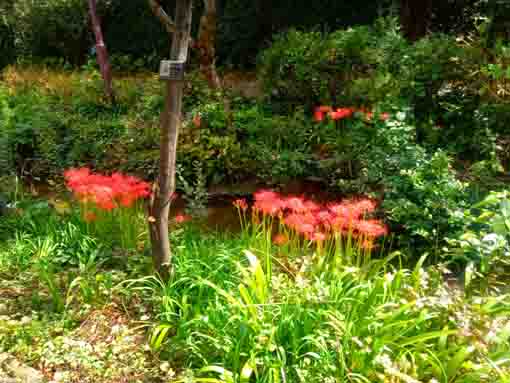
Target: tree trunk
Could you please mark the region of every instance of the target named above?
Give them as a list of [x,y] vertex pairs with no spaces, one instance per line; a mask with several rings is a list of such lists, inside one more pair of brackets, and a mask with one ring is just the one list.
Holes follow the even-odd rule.
[[216,70],[215,60],[216,58],[215,48],[217,31],[217,0],[204,0],[204,12],[200,20],[200,24],[198,38],[196,42],[195,47],[198,51],[201,72],[203,73],[207,80],[211,89],[221,89],[221,82]]
[[96,51],[97,59],[103,79],[104,83],[105,91],[106,96],[110,102],[114,102],[114,95],[113,91],[111,70],[108,53],[104,40],[102,32],[101,25],[97,13],[96,0],[89,0],[89,11],[91,19],[93,30],[95,36],[96,42]]
[[266,42],[272,39],[273,29],[273,18],[272,13],[273,5],[271,0],[259,0],[255,2],[257,22],[258,27],[257,30],[257,37],[258,43],[264,46]]
[[[160,160],[159,177],[154,188],[154,194],[151,202],[149,224],[154,264],[157,272],[164,278],[168,278],[172,270],[172,258],[170,246],[168,222],[171,201],[175,188],[176,156],[178,137],[181,121],[181,112],[183,92],[183,81],[167,81],[167,92],[164,110],[161,116]],[[170,58],[172,60],[187,60],[192,18],[192,0],[177,0],[175,18],[176,30],[173,37]]]
[[426,35],[432,10],[432,0],[401,0],[400,16],[402,28],[405,36],[411,41],[416,41]]

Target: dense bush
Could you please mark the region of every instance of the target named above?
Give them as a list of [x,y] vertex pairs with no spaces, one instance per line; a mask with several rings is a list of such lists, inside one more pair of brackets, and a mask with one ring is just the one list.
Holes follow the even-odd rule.
[[500,269],[508,268],[510,264],[510,202],[508,192],[492,192],[482,201],[466,209],[460,217],[463,221],[463,233],[450,241],[453,248],[451,252],[455,261],[461,260],[462,262],[469,263],[476,265],[476,269],[484,275],[487,275]]
[[411,45],[402,38],[394,19],[381,19],[372,27],[358,27],[329,33],[290,31],[277,37],[273,45],[260,55],[259,75],[264,80],[266,96],[273,102],[273,111],[284,114],[302,105],[308,110],[318,104],[349,105],[374,105],[379,104],[410,105],[416,121],[418,143],[426,147],[446,149],[458,153],[463,159],[480,160],[490,158],[496,150],[495,133],[505,131],[504,122],[508,116],[508,104],[497,94],[505,94],[506,90],[503,79],[495,80],[494,65],[486,67],[491,55],[498,57],[500,72],[505,68],[501,61],[507,51],[503,46],[489,53],[481,46],[479,40],[470,44],[457,42],[453,37],[442,35],[432,35]]
[[36,2],[24,0],[18,0],[13,3],[13,18],[16,22],[15,32],[17,54],[22,57],[59,57],[78,65],[83,61],[84,53],[88,51],[92,44],[87,17],[87,6],[86,2],[75,0],[45,0]]
[[3,52],[0,58],[0,70],[6,65],[10,63],[14,60],[15,56],[14,47],[14,32],[12,23],[11,18],[11,11],[9,3],[7,6],[0,5],[0,51]]

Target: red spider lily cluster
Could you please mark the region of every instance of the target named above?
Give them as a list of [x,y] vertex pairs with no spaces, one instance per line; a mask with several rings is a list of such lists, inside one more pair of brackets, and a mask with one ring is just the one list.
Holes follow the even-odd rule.
[[[150,195],[150,184],[135,177],[117,173],[108,176],[91,172],[90,168],[69,169],[63,173],[66,180],[66,185],[74,194],[79,201],[86,204],[90,202],[101,210],[110,211],[118,207],[132,207],[137,200],[145,198]],[[90,212],[90,216],[86,217],[89,220],[93,220],[94,216]]]
[[[388,235],[388,229],[381,220],[368,218],[377,208],[376,202],[367,198],[350,199],[326,204],[319,204],[301,197],[291,196],[286,197],[269,190],[261,190],[254,194],[255,201],[253,208],[254,222],[258,221],[257,216],[261,215],[264,217],[277,218],[284,229],[284,233],[279,233],[274,236],[273,242],[278,245],[283,245],[289,241],[289,233],[294,233],[311,241],[319,243],[342,236],[359,239],[365,249],[370,249],[374,246],[374,242],[377,238]],[[245,200],[236,200],[234,204],[240,212],[246,212],[248,205]]]
[[[353,117],[357,112],[367,120],[371,121],[373,117],[374,113],[366,109],[367,108],[346,107],[334,109],[329,106],[320,106],[315,109],[314,116],[315,121],[320,122],[324,120],[327,117],[334,121],[342,120],[344,119]],[[390,118],[389,113],[381,113],[379,116],[380,120],[385,121]]]
[[174,217],[174,221],[176,224],[180,224],[188,222],[193,218],[189,215],[181,214],[179,214]]

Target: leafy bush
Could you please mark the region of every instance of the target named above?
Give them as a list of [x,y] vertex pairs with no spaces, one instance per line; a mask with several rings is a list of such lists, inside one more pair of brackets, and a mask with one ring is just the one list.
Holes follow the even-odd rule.
[[0,5],[0,51],[3,52],[2,56],[0,59],[0,70],[5,66],[11,63],[15,60],[14,45],[15,41],[14,36],[14,31],[12,26],[11,13],[11,5],[8,1],[6,5]]
[[298,105],[311,106],[318,103],[325,104],[330,104],[338,98],[341,89],[353,78],[353,74],[365,73],[371,64],[371,48],[374,44],[375,38],[371,29],[367,27],[358,27],[351,29],[338,31],[331,34],[323,34],[319,32],[303,32],[292,30],[277,37],[271,47],[261,54],[260,76],[264,79],[267,94],[277,93],[281,97]]
[[78,65],[82,61],[84,52],[88,51],[91,45],[90,33],[87,18],[87,2],[76,0],[46,0],[34,2],[27,0],[16,0],[13,5],[14,18],[16,22],[16,49],[20,56],[34,57],[46,57],[50,56],[67,58],[71,62]]
[[[83,99],[74,105],[61,106],[61,99],[52,95],[46,95],[36,90],[24,89],[16,92],[10,92],[4,91],[0,93],[2,109],[0,113],[6,117],[2,121],[0,142],[6,150],[2,155],[4,162],[8,164],[2,171],[16,169],[18,174],[31,175],[37,177],[45,176],[59,172],[64,168],[92,161],[101,164],[105,155],[105,150],[119,134],[123,128],[114,109],[97,103],[87,104]],[[94,119],[86,115],[93,113]]]
[[466,209],[461,216],[463,223],[463,234],[455,239],[450,240],[450,244],[454,246],[451,252],[454,261],[459,261],[476,266],[476,270],[480,272],[482,281],[492,273],[501,275],[501,268],[509,269],[510,263],[510,198],[508,192],[493,192],[482,201]]
[[438,251],[445,235],[457,232],[462,226],[462,222],[455,213],[467,206],[469,196],[467,185],[458,180],[448,155],[442,151],[428,152],[416,142],[416,128],[408,122],[405,112],[398,112],[395,117],[385,122],[380,122],[371,128],[375,130],[370,139],[364,139],[365,143],[358,155],[358,159],[361,163],[361,172],[365,187],[370,184],[372,190],[380,191],[383,199],[383,207],[388,217],[393,223],[403,245],[408,246],[415,251],[434,248]]

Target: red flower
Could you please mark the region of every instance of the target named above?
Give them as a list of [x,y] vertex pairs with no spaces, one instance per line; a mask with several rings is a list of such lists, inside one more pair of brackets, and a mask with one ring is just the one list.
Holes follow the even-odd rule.
[[307,233],[310,234],[314,232],[315,227],[318,223],[318,222],[314,215],[310,213],[302,214],[297,213],[293,213],[289,215],[284,219],[284,224],[296,231],[303,234]]
[[194,124],[196,128],[200,128],[201,124],[201,116],[198,114],[194,116],[193,120],[193,124]]
[[89,168],[82,168],[80,169],[70,169],[64,172],[67,187],[74,192],[75,196],[83,203],[93,202],[100,208],[106,210],[112,210],[120,205],[126,207],[131,207],[135,201],[141,198],[147,198],[150,194],[150,186],[147,182],[142,181],[137,178],[119,173],[114,173],[110,176],[92,173]]
[[286,235],[279,233],[273,239],[273,241],[276,245],[281,246],[287,243],[289,239]]
[[280,195],[274,191],[265,189],[261,189],[255,193],[254,194],[255,201],[264,201],[280,199]]
[[184,223],[189,221],[191,220],[191,216],[182,214],[179,214],[174,217],[174,222],[178,224]]
[[332,107],[328,106],[320,106],[315,110],[321,111],[319,112],[327,113],[331,111],[332,111]]
[[238,199],[233,202],[233,205],[238,209],[245,211],[248,209],[248,205],[246,199]]
[[89,223],[95,221],[97,218],[96,214],[92,212],[86,212],[84,216],[84,220]]
[[365,214],[374,212],[377,207],[377,203],[373,200],[367,198],[353,201],[352,206],[353,210],[360,214],[361,215],[365,215]]
[[324,113],[319,110],[316,110],[314,113],[314,119],[316,122],[320,122],[323,121],[324,117]]
[[390,114],[385,112],[383,113],[381,113],[379,117],[380,117],[380,120],[385,121],[389,119],[390,118]]
[[260,211],[261,212],[265,215],[275,216],[282,212],[283,205],[283,201],[282,201],[278,199],[274,199],[272,200],[268,200],[256,201],[254,205],[253,206],[256,211]]
[[356,223],[356,229],[360,235],[369,238],[375,238],[388,235],[388,231],[387,227],[379,220],[361,220]]
[[313,234],[311,240],[315,242],[322,242],[327,239],[327,235],[325,233],[319,232],[317,232]]
[[285,208],[289,209],[290,211],[298,213],[302,213],[308,211],[307,207],[303,199],[304,198],[294,197],[288,197],[283,201],[284,203]]
[[316,213],[316,218],[326,229],[330,229],[334,220],[335,216],[330,212],[327,210],[320,210],[320,211]]
[[376,247],[373,241],[373,239],[368,238],[364,240],[363,240],[361,244],[361,248],[368,251],[371,251]]
[[295,228],[297,232],[301,234],[310,235],[314,232],[315,228],[313,224],[303,222]]
[[253,206],[256,211],[259,211],[266,215],[276,216],[281,212],[285,205],[281,199],[279,194],[273,191],[269,190],[260,190],[254,194],[255,198],[255,203]]

